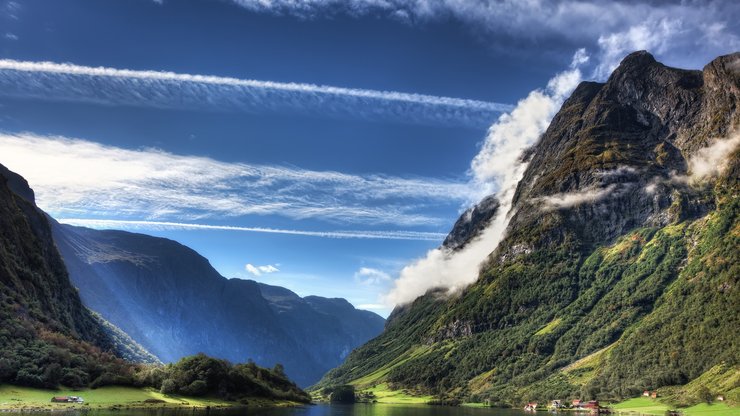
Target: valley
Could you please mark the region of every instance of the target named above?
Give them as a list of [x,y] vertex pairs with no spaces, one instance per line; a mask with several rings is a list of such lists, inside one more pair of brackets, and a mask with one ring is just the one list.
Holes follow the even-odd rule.
[[0,412],[10,415],[171,416],[521,416],[546,415],[740,416],[740,4],[732,1],[542,0],[0,0]]

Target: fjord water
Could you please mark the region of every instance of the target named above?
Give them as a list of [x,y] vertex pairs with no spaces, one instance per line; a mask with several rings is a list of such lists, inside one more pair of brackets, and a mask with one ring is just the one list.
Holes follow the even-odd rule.
[[[478,408],[420,405],[363,404],[353,405],[320,405],[295,408],[283,408],[267,409],[263,411],[248,411],[249,415],[272,416],[486,416],[490,415],[501,416],[521,416],[525,414],[523,411],[510,409]],[[235,413],[228,416],[240,416]]]
[[[337,405],[319,404],[319,405],[284,408],[274,408],[254,409],[250,408],[205,410],[181,409],[129,409],[112,411],[104,410],[62,412],[58,411],[52,413],[56,416],[249,416],[382,416],[524,416],[525,412],[513,409],[481,408],[415,405],[371,404]],[[51,414],[52,412],[36,412],[35,414],[41,416],[45,413]],[[16,415],[16,413],[9,412],[7,416]]]

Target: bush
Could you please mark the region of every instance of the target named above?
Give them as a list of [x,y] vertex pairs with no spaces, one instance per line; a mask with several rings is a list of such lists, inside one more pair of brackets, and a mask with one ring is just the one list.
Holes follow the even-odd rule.
[[170,379],[165,379],[162,383],[160,390],[160,393],[165,394],[175,394],[177,391],[177,385],[174,380]]

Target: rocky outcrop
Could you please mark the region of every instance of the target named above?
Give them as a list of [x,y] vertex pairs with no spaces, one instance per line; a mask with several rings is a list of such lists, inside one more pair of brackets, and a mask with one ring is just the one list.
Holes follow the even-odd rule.
[[556,244],[574,238],[586,246],[607,243],[632,228],[647,225],[665,225],[673,221],[702,215],[712,208],[713,198],[670,179],[689,174],[687,161],[711,140],[726,136],[732,125],[740,125],[740,113],[736,108],[739,97],[737,64],[740,53],[717,58],[702,71],[692,71],[670,68],[659,63],[646,51],[629,54],[604,84],[583,82],[565,103],[535,148],[524,176],[518,186],[514,201],[514,213],[509,226],[509,236],[500,246],[498,259],[512,259],[511,250],[523,244],[533,248]]
[[466,210],[456,222],[442,244],[443,247],[453,250],[457,250],[462,248],[470,241],[479,235],[488,225],[498,210],[500,205],[498,199],[494,196],[488,196],[474,206]]

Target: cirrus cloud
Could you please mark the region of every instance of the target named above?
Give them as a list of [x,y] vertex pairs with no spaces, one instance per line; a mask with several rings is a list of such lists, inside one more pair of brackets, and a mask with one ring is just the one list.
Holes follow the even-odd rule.
[[19,61],[0,58],[0,96],[15,97],[67,102],[81,102],[106,105],[119,105],[167,109],[195,109],[213,111],[230,111],[254,113],[298,113],[316,116],[418,124],[463,126],[480,128],[488,126],[501,112],[511,110],[511,105],[475,100],[391,91],[383,91],[299,83],[285,83],[206,75],[83,66],[65,63]]
[[106,218],[181,222],[214,217],[236,218],[253,215],[276,215],[296,220],[314,219],[341,224],[389,224],[409,226],[426,226],[444,223],[446,219],[429,216],[423,208],[428,204],[457,206],[469,198],[470,188],[463,182],[453,182],[430,178],[396,177],[381,175],[355,175],[332,171],[316,171],[291,167],[222,162],[204,157],[178,155],[155,149],[126,149],[74,138],[41,136],[30,134],[0,134],[0,162],[25,177],[35,190],[39,205],[57,218]]

